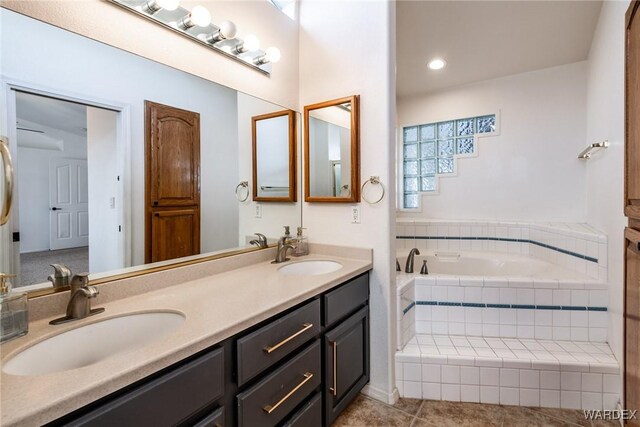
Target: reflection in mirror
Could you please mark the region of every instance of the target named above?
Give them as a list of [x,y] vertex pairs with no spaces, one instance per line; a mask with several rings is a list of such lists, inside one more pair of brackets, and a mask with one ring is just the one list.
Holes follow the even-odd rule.
[[326,102],[305,107],[305,201],[314,202],[350,202],[359,201],[359,161],[358,96],[345,98]]
[[[191,262],[211,255],[248,250],[256,232],[263,233],[272,241],[278,238],[282,225],[302,226],[299,203],[275,204],[277,209],[263,209],[261,218],[255,218],[255,201],[239,202],[234,192],[239,182],[251,180],[252,164],[251,118],[257,116],[281,111],[285,108],[4,9],[0,9],[2,65],[1,73],[8,89],[0,102],[0,120],[8,123],[7,133],[17,176],[16,197],[9,226],[14,243],[1,242],[13,252],[0,260],[0,271],[18,274],[14,286],[52,287],[46,278],[55,273],[50,264],[65,264],[75,273],[88,270],[92,281],[107,281],[116,275],[136,274],[153,266],[146,263],[149,231],[157,237],[154,248],[159,254],[148,261],[168,260],[153,264],[154,268],[177,262]],[[151,156],[144,139],[153,135],[163,145],[154,151],[158,168],[150,169]],[[146,100],[165,107],[144,114]],[[160,136],[144,130],[152,126],[175,144],[165,143]],[[293,140],[297,151],[300,138],[295,133]]]
[[253,170],[253,200],[267,202],[296,202],[296,163],[295,140],[295,113],[290,110],[283,111],[252,117],[252,126]]

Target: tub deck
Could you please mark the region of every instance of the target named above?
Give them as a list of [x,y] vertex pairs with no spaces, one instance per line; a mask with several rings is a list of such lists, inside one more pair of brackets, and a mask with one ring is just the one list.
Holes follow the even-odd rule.
[[402,397],[511,405],[576,409],[614,409],[619,399],[620,367],[607,343],[598,343],[508,338],[444,335],[415,335],[404,348],[396,353],[396,378],[399,391]]

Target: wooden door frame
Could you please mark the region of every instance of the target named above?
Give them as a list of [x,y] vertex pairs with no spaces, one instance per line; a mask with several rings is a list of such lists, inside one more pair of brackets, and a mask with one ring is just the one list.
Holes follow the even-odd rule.
[[[119,185],[119,195],[123,203],[120,219],[123,228],[119,240],[124,268],[130,267],[132,263],[132,218],[131,151],[131,106],[121,102],[74,92],[67,90],[43,85],[3,76],[0,81],[0,105],[4,107],[0,113],[0,134],[5,134],[8,140],[9,148],[17,171],[19,161],[17,154],[16,102],[15,93],[22,92],[86,105],[92,107],[110,110],[116,112],[116,135],[119,158],[118,170],[120,178]],[[15,257],[20,255],[14,249],[14,244],[11,238],[11,233],[19,227],[18,215],[19,197],[19,186],[16,179],[12,214],[8,224],[0,228],[0,253],[6,253],[9,261],[0,257],[0,267],[6,261],[10,267],[6,272],[15,273],[19,272],[12,271]],[[42,288],[43,284],[36,284],[22,290],[30,290]],[[51,286],[47,281],[46,286]]]

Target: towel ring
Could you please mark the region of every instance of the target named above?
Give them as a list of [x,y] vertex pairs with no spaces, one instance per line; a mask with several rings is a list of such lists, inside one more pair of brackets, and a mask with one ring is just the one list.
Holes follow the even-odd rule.
[[[379,178],[379,176],[371,176],[370,179],[365,181],[362,186],[361,191],[361,196],[364,201],[370,204],[376,204],[380,202],[384,198],[385,194],[385,189]],[[373,185],[380,185],[382,192],[380,196],[377,200],[373,201],[370,201],[366,199],[364,190],[367,184],[369,184],[369,183]]]
[[[244,202],[248,199],[249,195],[249,185],[248,181],[241,181],[237,186],[235,190],[236,197],[240,202]],[[242,187],[246,189],[246,195],[243,197],[240,196],[239,191]]]
[[340,196],[341,198],[343,194],[346,190],[346,197],[350,197],[351,195],[351,191],[349,187],[349,185],[345,184],[346,185],[342,185],[340,189]]

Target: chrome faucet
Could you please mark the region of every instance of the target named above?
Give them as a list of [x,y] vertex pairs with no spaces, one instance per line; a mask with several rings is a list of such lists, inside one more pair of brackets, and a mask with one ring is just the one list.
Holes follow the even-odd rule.
[[91,309],[91,305],[90,300],[100,294],[95,286],[89,286],[88,273],[80,273],[73,276],[70,285],[70,298],[68,303],[65,317],[59,318],[51,321],[50,324],[55,325],[71,321],[85,318],[105,311],[104,308]]
[[414,271],[414,259],[415,255],[420,255],[420,251],[416,248],[412,248],[410,252],[407,259],[405,267],[405,272],[408,273],[413,273]]
[[254,233],[257,237],[257,239],[254,239],[249,242],[252,245],[254,245],[261,249],[266,248],[267,248],[268,245],[266,236],[260,233]]
[[63,264],[50,264],[54,269],[54,274],[48,276],[48,280],[52,282],[54,288],[59,288],[69,286],[69,281],[72,275],[71,270]]
[[272,264],[282,263],[283,262],[291,260],[286,257],[287,251],[289,249],[293,250],[296,247],[290,243],[287,243],[289,239],[285,235],[278,240],[278,245],[277,250],[276,257]]

